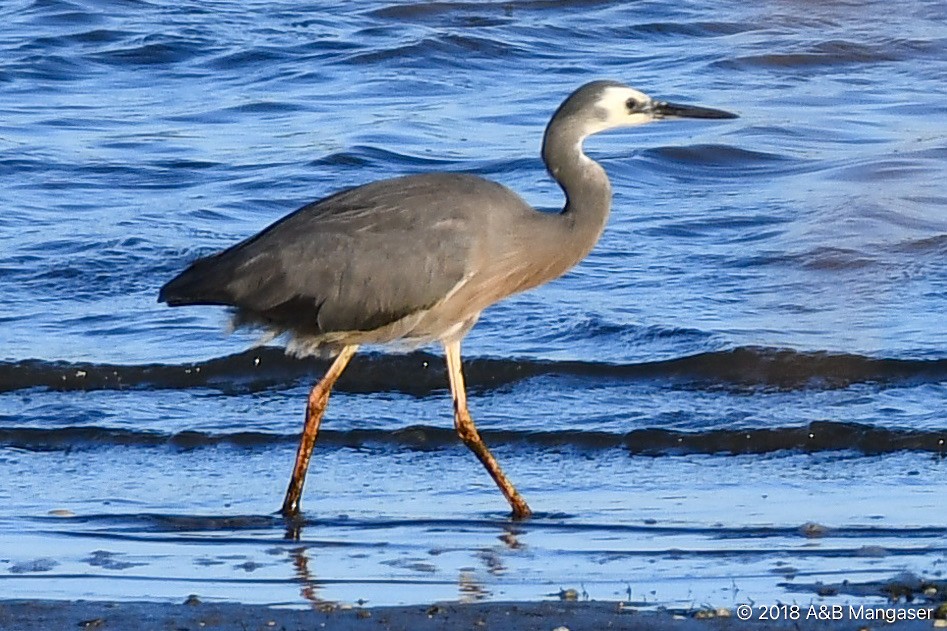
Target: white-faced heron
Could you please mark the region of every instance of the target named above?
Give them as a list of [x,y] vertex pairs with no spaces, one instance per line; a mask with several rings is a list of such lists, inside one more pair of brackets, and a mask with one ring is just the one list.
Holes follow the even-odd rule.
[[303,207],[250,238],[219,253],[196,261],[162,288],[158,300],[171,305],[222,305],[235,308],[234,324],[263,327],[275,334],[289,333],[288,352],[299,355],[328,353],[337,356],[323,378],[309,393],[304,429],[281,513],[290,517],[297,514],[308,464],[331,389],[361,344],[441,342],[444,346],[453,401],[456,432],[486,468],[510,504],[514,518],[525,518],[532,513],[482,440],[468,411],[459,345],[485,308],[507,296],[541,285],[564,274],[588,254],[601,235],[611,207],[611,186],[604,169],[583,153],[583,141],[589,135],[619,127],[634,126],[668,118],[726,119],[736,115],[721,110],[664,103],[614,81],[594,81],[579,88],[561,104],[546,128],[541,152],[547,170],[564,191],[566,204],[560,213],[539,212],[506,187],[471,174],[432,173],[387,179],[344,190]]

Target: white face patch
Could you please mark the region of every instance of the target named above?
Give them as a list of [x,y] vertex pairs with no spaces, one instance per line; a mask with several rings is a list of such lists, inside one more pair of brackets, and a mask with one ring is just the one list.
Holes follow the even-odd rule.
[[651,102],[652,98],[641,92],[628,87],[609,86],[605,88],[595,106],[599,115],[587,123],[586,131],[588,135],[615,128],[645,124],[655,120],[651,114],[643,111],[629,112],[628,100],[633,99],[640,104],[647,104]]

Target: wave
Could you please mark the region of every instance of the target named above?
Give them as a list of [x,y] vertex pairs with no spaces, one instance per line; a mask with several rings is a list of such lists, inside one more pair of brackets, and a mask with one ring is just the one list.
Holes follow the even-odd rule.
[[849,64],[863,64],[902,61],[908,59],[929,58],[938,54],[936,40],[884,37],[865,42],[841,39],[831,39],[806,45],[800,44],[797,49],[784,52],[759,54],[734,57],[714,63],[722,67],[739,69],[750,68],[772,68],[789,69],[827,67],[837,67]]
[[[497,387],[538,376],[617,381],[661,380],[701,387],[726,386],[789,389],[820,389],[843,388],[855,383],[937,383],[947,381],[947,359],[898,359],[756,347],[740,347],[735,349],[705,352],[666,360],[624,364],[578,361],[478,358],[464,362],[468,385],[479,387]],[[199,363],[126,365],[37,360],[0,361],[0,393],[36,387],[60,391],[139,388],[154,389],[213,388],[251,391],[294,385],[305,378],[309,381],[319,378],[328,361],[314,358],[299,359],[288,356],[278,347],[261,347]],[[419,350],[408,354],[365,354],[358,356],[339,381],[338,390],[353,392],[397,391],[422,396],[446,388],[443,357]]]
[[[571,448],[587,451],[623,449],[634,455],[659,456],[702,454],[760,454],[784,451],[812,453],[842,451],[873,455],[905,451],[933,452],[942,457],[947,456],[947,430],[914,430],[892,429],[861,424],[823,421],[801,426],[766,428],[733,428],[691,432],[654,428],[637,429],[626,433],[575,430],[551,431],[482,430],[483,439],[493,447],[514,446],[553,449]],[[191,431],[168,433],[88,426],[58,428],[0,427],[0,445],[33,451],[52,451],[115,446],[168,447],[188,450],[208,447],[233,446],[251,449],[293,444],[298,440],[298,435],[247,431],[228,433],[214,433]],[[349,448],[384,448],[426,450],[450,448],[459,444],[454,429],[418,425],[395,430],[379,429],[322,430],[319,434],[320,447]]]
[[[528,523],[512,526],[507,517],[473,516],[464,518],[434,517],[394,518],[377,515],[366,518],[350,515],[310,517],[303,515],[292,518],[290,525],[286,517],[276,514],[199,515],[195,514],[110,512],[68,515],[68,524],[90,526],[81,535],[129,539],[145,538],[155,542],[159,533],[172,533],[176,542],[181,542],[186,533],[215,533],[214,540],[223,543],[236,543],[243,540],[258,542],[262,530],[283,530],[287,527],[316,526],[324,529],[338,527],[360,532],[384,530],[425,528],[446,531],[457,531],[474,528],[498,528],[506,530],[528,527],[529,531],[578,532],[608,531],[612,532],[701,536],[722,541],[750,538],[760,541],[779,538],[808,539],[862,540],[868,537],[938,537],[947,535],[947,527],[937,526],[894,527],[853,525],[828,527],[807,523],[797,526],[755,525],[739,526],[661,523],[595,522],[573,519],[569,513],[536,513]],[[50,529],[61,526],[63,515],[50,514],[25,518],[40,528]],[[372,543],[344,541],[335,538],[317,540],[321,547],[386,546],[383,542]],[[840,549],[834,545],[827,549],[820,546],[813,554],[839,555]],[[206,543],[206,539],[195,539],[195,543]],[[684,549],[675,549],[673,553],[684,553]],[[642,554],[654,554],[649,550],[642,550]],[[307,541],[313,544],[317,541],[309,537]],[[246,530],[249,536],[239,536]]]

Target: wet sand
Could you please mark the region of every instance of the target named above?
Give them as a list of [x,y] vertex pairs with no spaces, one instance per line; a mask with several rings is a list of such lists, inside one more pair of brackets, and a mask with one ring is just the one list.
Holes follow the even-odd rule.
[[[126,629],[138,631],[195,630],[209,629],[246,631],[275,629],[289,631],[317,629],[345,631],[382,630],[429,631],[472,629],[531,631],[573,631],[628,630],[721,631],[729,629],[889,629],[926,630],[945,627],[944,620],[931,620],[945,613],[930,606],[844,606],[834,621],[831,610],[815,607],[816,617],[807,620],[808,606],[802,606],[797,619],[761,621],[755,613],[749,621],[739,620],[737,610],[665,611],[639,611],[617,602],[511,602],[460,604],[456,603],[372,608],[345,608],[329,605],[322,609],[282,609],[259,605],[202,602],[191,598],[185,603],[14,600],[0,601],[0,629],[7,631],[49,631],[55,629]],[[889,623],[871,614],[913,618]]]

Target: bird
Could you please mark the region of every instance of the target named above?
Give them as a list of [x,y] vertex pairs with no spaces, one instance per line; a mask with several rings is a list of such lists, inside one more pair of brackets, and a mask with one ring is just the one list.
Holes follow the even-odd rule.
[[455,429],[461,441],[474,453],[507,499],[513,520],[529,518],[532,511],[485,444],[469,412],[461,360],[461,343],[487,306],[558,278],[584,259],[602,235],[612,204],[611,184],[603,167],[584,153],[583,140],[598,132],[676,118],[727,119],[738,117],[728,111],[661,101],[615,80],[597,80],[584,84],[566,97],[547,124],[540,154],[549,174],[562,190],[566,202],[559,213],[536,210],[508,187],[473,174],[437,172],[401,176],[347,188],[298,209],[254,235],[218,253],[197,260],[160,289],[158,300],[171,306],[216,305],[232,308],[234,327],[252,327],[287,338],[287,354],[334,356],[325,374],[309,391],[304,423],[290,480],[280,511],[287,518],[298,516],[306,474],[332,387],[361,345],[422,345],[438,342],[443,346],[452,397]]

